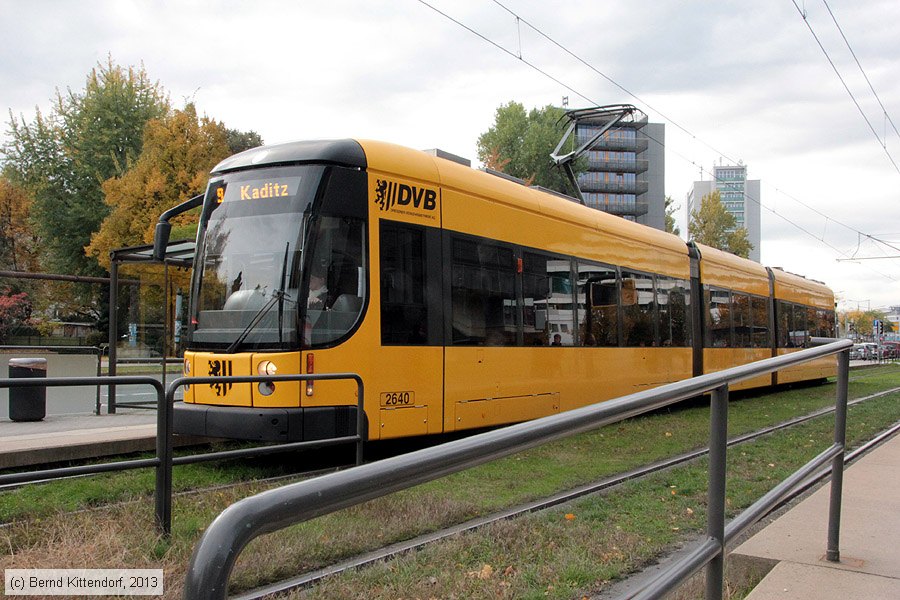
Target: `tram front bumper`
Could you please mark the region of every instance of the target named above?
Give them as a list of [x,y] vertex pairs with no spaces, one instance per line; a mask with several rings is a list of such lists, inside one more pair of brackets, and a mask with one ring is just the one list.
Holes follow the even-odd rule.
[[174,405],[174,434],[260,441],[291,442],[328,439],[356,435],[357,406],[266,408],[223,406],[179,402]]

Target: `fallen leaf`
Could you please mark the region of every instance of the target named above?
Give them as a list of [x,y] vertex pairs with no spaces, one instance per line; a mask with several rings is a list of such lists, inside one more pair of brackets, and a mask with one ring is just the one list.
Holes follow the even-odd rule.
[[566,513],[568,514],[565,514],[565,519],[569,521],[571,521],[575,519],[576,518],[574,514],[570,513]]

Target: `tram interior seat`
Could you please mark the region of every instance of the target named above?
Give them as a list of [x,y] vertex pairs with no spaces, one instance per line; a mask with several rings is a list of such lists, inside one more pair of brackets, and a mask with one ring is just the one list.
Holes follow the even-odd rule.
[[312,337],[312,342],[318,342],[334,340],[350,330],[356,322],[362,308],[363,302],[362,298],[353,294],[342,294],[335,299],[330,307],[325,310],[310,310],[307,317],[314,326]]
[[265,297],[260,290],[252,289],[248,290],[239,290],[232,293],[226,300],[223,307],[224,311],[246,311],[250,310],[257,311],[265,304]]

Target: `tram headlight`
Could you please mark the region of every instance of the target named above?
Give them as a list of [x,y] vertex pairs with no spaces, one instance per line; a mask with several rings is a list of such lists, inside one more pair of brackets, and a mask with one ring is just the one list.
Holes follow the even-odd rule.
[[258,365],[258,375],[277,375],[277,368],[275,364],[271,361],[267,360],[262,360]]
[[[186,377],[189,377],[191,374],[191,364],[189,360],[185,358],[183,366],[183,372]],[[190,384],[185,384],[182,389],[186,392],[190,390]]]
[[275,384],[270,381],[263,381],[258,384],[258,389],[259,393],[263,396],[269,396],[273,394],[275,390]]

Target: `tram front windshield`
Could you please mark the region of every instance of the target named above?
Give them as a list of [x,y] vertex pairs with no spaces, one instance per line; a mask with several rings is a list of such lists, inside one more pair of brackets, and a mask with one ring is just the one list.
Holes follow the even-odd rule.
[[301,261],[311,205],[322,177],[323,167],[306,166],[261,169],[230,174],[210,182],[200,227],[194,277],[190,344],[193,348],[238,351],[254,349],[294,349],[299,345],[298,313]]

